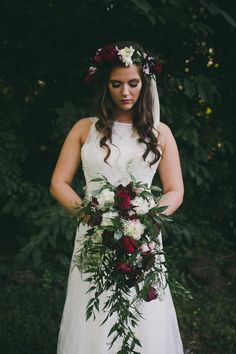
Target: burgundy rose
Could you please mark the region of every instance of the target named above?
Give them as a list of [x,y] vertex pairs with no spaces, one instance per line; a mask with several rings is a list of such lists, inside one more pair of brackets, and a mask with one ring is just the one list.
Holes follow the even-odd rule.
[[121,185],[120,184],[117,188],[116,196],[117,200],[117,203],[120,208],[125,209],[129,209],[130,207],[131,201],[130,190],[129,185],[125,187]]
[[100,55],[101,55],[103,60],[110,61],[110,62],[114,61],[117,57],[117,51],[116,47],[109,45],[104,46],[101,50]]
[[132,238],[128,236],[123,236],[120,241],[121,241],[123,247],[126,253],[131,253],[135,252],[135,251],[137,247],[137,242]]
[[157,298],[158,294],[156,289],[154,287],[150,287],[148,290],[148,292],[146,298],[144,300],[148,302],[149,302]]
[[133,269],[130,264],[124,261],[119,261],[116,266],[116,268],[119,272],[127,274],[125,273],[130,273],[134,270]]
[[154,74],[158,74],[162,72],[162,65],[160,61],[158,60],[160,59],[155,59],[151,60],[149,65],[150,69],[150,72]]

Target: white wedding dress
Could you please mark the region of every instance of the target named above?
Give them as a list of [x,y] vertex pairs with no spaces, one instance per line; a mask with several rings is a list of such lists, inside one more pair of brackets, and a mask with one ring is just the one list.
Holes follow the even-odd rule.
[[[88,193],[97,188],[97,182],[90,182],[97,174],[101,174],[107,177],[110,182],[115,185],[121,184],[126,185],[130,182],[130,174],[140,181],[151,184],[159,162],[149,167],[148,161],[152,161],[152,152],[147,158],[145,162],[142,156],[146,149],[145,145],[137,141],[137,135],[133,129],[132,123],[125,123],[115,122],[112,131],[112,137],[111,154],[108,160],[109,164],[104,162],[104,157],[107,151],[99,146],[99,142],[101,138],[100,133],[96,130],[95,125],[96,118],[91,118],[93,121],[88,137],[81,150],[82,162]],[[91,293],[85,294],[89,287],[88,283],[84,282],[78,269],[73,266],[73,258],[80,244],[80,240],[85,232],[84,226],[81,226],[77,231],[68,282],[67,295],[59,334],[57,354],[116,354],[120,348],[121,342],[116,342],[110,350],[108,344],[112,338],[107,339],[107,335],[115,320],[113,316],[101,326],[105,314],[101,312],[97,316],[95,322],[91,317],[87,322],[85,316],[86,306],[91,296]],[[183,354],[183,349],[177,321],[176,314],[168,285],[165,291],[165,298],[163,301],[155,300],[148,302],[144,302],[142,309],[144,319],[140,320],[139,326],[135,328],[136,336],[141,340],[142,348],[137,347],[136,350],[142,354]],[[106,301],[106,296],[104,296],[102,301]]]

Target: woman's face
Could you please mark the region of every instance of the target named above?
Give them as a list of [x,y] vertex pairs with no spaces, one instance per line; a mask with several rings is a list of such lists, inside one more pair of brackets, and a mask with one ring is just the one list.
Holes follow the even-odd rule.
[[137,101],[139,97],[142,86],[142,81],[139,70],[138,66],[135,64],[129,67],[117,67],[113,68],[110,74],[108,85],[108,90],[113,101],[116,107],[122,111],[128,111],[132,109]]

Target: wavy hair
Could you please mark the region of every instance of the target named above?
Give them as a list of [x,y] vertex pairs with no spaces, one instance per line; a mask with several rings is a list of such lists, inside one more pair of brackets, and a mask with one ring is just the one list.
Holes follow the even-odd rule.
[[[146,150],[142,156],[145,161],[150,152],[152,152],[154,157],[152,161],[148,163],[151,166],[155,164],[159,159],[161,155],[158,149],[158,140],[156,135],[154,132],[154,120],[152,108],[153,106],[153,100],[151,90],[151,78],[144,75],[140,67],[140,73],[142,82],[142,86],[138,100],[134,107],[134,114],[133,125],[136,129],[139,137],[138,142],[146,144]],[[111,153],[110,147],[107,143],[109,140],[112,145],[112,128],[114,120],[114,116],[115,106],[108,91],[108,82],[111,71],[115,67],[125,67],[120,61],[109,65],[98,73],[97,87],[97,93],[95,98],[97,115],[98,120],[95,125],[97,130],[103,135],[100,141],[100,147],[105,148],[107,153],[104,159],[106,163]],[[131,45],[138,50],[140,46],[132,42],[121,42],[114,44],[120,49]]]

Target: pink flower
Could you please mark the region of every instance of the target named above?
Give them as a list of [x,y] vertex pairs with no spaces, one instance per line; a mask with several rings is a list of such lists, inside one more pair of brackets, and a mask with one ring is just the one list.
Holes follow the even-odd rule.
[[141,252],[147,254],[145,253],[149,253],[155,249],[156,245],[157,244],[153,241],[148,244],[144,243],[139,247],[139,249]]
[[147,252],[150,250],[147,244],[142,244],[139,248],[139,249],[142,253]]
[[148,246],[151,251],[153,251],[155,249],[156,245],[157,244],[153,241],[149,243]]

